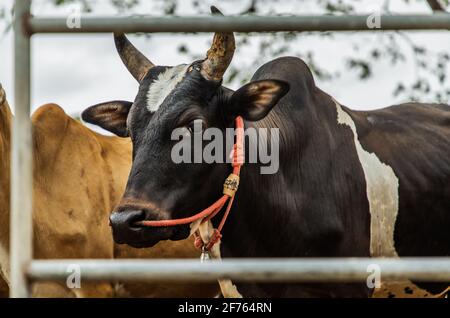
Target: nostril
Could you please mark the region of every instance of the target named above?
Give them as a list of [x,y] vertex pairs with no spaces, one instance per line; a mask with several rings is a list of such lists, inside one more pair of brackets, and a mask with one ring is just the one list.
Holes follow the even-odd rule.
[[133,210],[135,211],[131,211],[113,212],[110,216],[110,225],[115,228],[136,228],[140,226],[136,223],[140,221],[145,220],[145,211],[141,210]]
[[140,222],[145,220],[146,219],[146,215],[145,211],[141,210],[143,211],[138,211],[141,213],[133,215],[133,217],[130,217],[128,221],[128,226],[131,228],[141,228]]

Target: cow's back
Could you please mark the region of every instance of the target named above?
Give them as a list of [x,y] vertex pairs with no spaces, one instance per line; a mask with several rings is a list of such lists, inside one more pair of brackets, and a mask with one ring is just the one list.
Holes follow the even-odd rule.
[[[393,233],[392,244],[396,256],[450,256],[450,184],[450,105],[439,104],[408,103],[389,107],[380,110],[359,112],[346,109],[355,123],[358,139],[361,145],[368,153],[372,153],[387,167],[391,168],[398,184],[394,190],[398,201],[398,207],[392,217],[384,219],[382,232],[387,228],[392,228]],[[447,288],[448,283],[417,284],[433,293],[438,293]]]
[[352,112],[356,125],[360,142],[367,151],[375,153],[381,161],[392,168],[398,180],[398,195],[399,205],[394,234],[395,249],[400,256],[437,256],[450,255],[450,188],[450,106],[441,104],[427,104],[410,103],[390,107],[378,111],[362,112]]
[[[286,169],[290,187],[288,191],[284,191],[278,195],[283,197],[286,192],[298,198],[295,202],[302,202],[303,206],[293,208],[294,213],[285,215],[291,216],[302,211],[302,221],[311,227],[322,228],[331,220],[341,220],[345,230],[341,240],[330,240],[344,242],[342,250],[335,248],[326,255],[348,256],[346,252],[354,256],[410,256],[450,255],[450,239],[449,225],[450,190],[450,106],[417,104],[401,105],[381,110],[366,112],[357,112],[340,105],[331,97],[316,87],[309,68],[299,58],[283,57],[266,63],[255,73],[253,80],[269,79],[273,78],[288,82],[291,88],[266,118],[253,124],[257,127],[275,127],[280,129],[280,170]],[[305,206],[313,194],[321,200],[312,200],[318,205],[312,209],[311,217],[308,221]],[[433,292],[440,292],[448,286],[443,284],[429,290]],[[326,242],[326,231],[322,231],[317,236]],[[277,200],[278,207],[289,200]],[[240,196],[246,189],[243,183],[240,188]],[[233,252],[240,251],[239,246],[233,246]],[[285,232],[295,233],[293,229],[286,229],[285,225]],[[276,182],[266,184],[267,189]],[[318,184],[313,189],[308,184]],[[303,190],[304,196],[296,194]],[[241,173],[246,174],[248,167]],[[270,242],[263,242],[270,247]],[[260,184],[262,179],[253,185]],[[237,199],[236,206],[241,203]]]

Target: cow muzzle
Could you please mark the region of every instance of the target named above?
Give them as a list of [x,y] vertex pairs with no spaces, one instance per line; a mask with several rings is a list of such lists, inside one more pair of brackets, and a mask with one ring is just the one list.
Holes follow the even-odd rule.
[[153,228],[141,226],[140,221],[156,219],[150,211],[141,209],[129,209],[113,212],[110,216],[110,225],[112,228],[112,232],[114,241],[119,244],[127,244],[133,247],[137,248],[152,247],[160,241],[167,240],[179,240],[188,236],[182,234],[185,232],[189,233],[189,228],[185,229],[182,227],[167,227]]

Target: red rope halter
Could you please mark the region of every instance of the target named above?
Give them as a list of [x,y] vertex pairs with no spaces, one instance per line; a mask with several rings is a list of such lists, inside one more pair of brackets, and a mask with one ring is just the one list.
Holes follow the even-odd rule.
[[151,227],[165,227],[189,224],[198,220],[203,219],[202,223],[208,221],[218,214],[226,203],[229,202],[218,228],[214,230],[209,242],[205,244],[202,240],[197,230],[194,234],[195,238],[195,246],[198,248],[204,248],[209,251],[215,243],[216,243],[222,238],[221,231],[228,216],[234,200],[234,196],[238,188],[239,182],[240,169],[244,162],[244,150],[243,146],[244,136],[244,125],[242,117],[238,116],[235,120],[236,130],[236,141],[233,147],[232,156],[232,163],[233,171],[224,182],[223,196],[210,206],[202,211],[189,217],[169,220],[148,220],[139,222],[140,225]]

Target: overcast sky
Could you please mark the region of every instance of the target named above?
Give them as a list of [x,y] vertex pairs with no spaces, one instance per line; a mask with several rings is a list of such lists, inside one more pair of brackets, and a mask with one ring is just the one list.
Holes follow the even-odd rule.
[[[51,102],[58,103],[70,114],[78,114],[89,105],[108,100],[117,99],[133,100],[137,90],[137,84],[122,64],[115,50],[112,35],[108,34],[84,35],[69,35],[35,35],[32,39],[32,105],[33,109],[45,103]],[[373,77],[366,81],[360,81],[355,73],[343,74],[335,80],[324,82],[318,81],[318,86],[333,96],[342,103],[354,109],[372,109],[386,106],[398,102],[391,94],[398,81],[411,82],[414,78],[414,70],[410,49],[405,45],[404,50],[407,57],[407,62],[394,67],[387,63],[378,63]],[[149,39],[144,37],[135,37],[131,35],[131,39],[154,63],[164,65],[174,65],[189,61],[177,52],[177,46],[188,38],[190,48],[197,52],[206,52],[213,35],[155,35]],[[339,33],[332,39],[315,36],[304,37],[299,44],[316,53],[316,62],[324,68],[331,71],[341,66],[344,53],[348,53],[350,43],[356,41],[360,43],[370,43],[379,39],[374,33],[352,33]],[[12,31],[0,39],[0,80],[6,91],[9,100],[13,108],[13,64]],[[444,49],[450,53],[450,32],[411,32],[413,39],[429,48]],[[411,6],[405,6],[403,0],[390,0],[390,9],[395,12],[408,13],[431,13],[425,1],[413,1]],[[48,5],[43,4],[43,0],[36,0],[32,11],[36,15],[67,15],[74,7],[64,7],[57,10]],[[292,1],[292,8],[284,8],[295,14],[314,14],[321,13],[313,1]],[[224,1],[208,1],[212,4],[216,4],[226,13],[231,14],[241,12],[249,1],[226,0]],[[245,51],[240,51],[238,46],[233,62],[235,66],[252,59],[257,52],[249,48]],[[97,0],[95,15],[107,15],[115,11],[107,4],[109,0]],[[361,1],[361,11],[368,12],[376,10],[383,1],[368,1]],[[147,2],[134,12],[142,14],[152,9]],[[11,6],[13,0],[1,0]],[[182,11],[190,15],[189,7]]]

